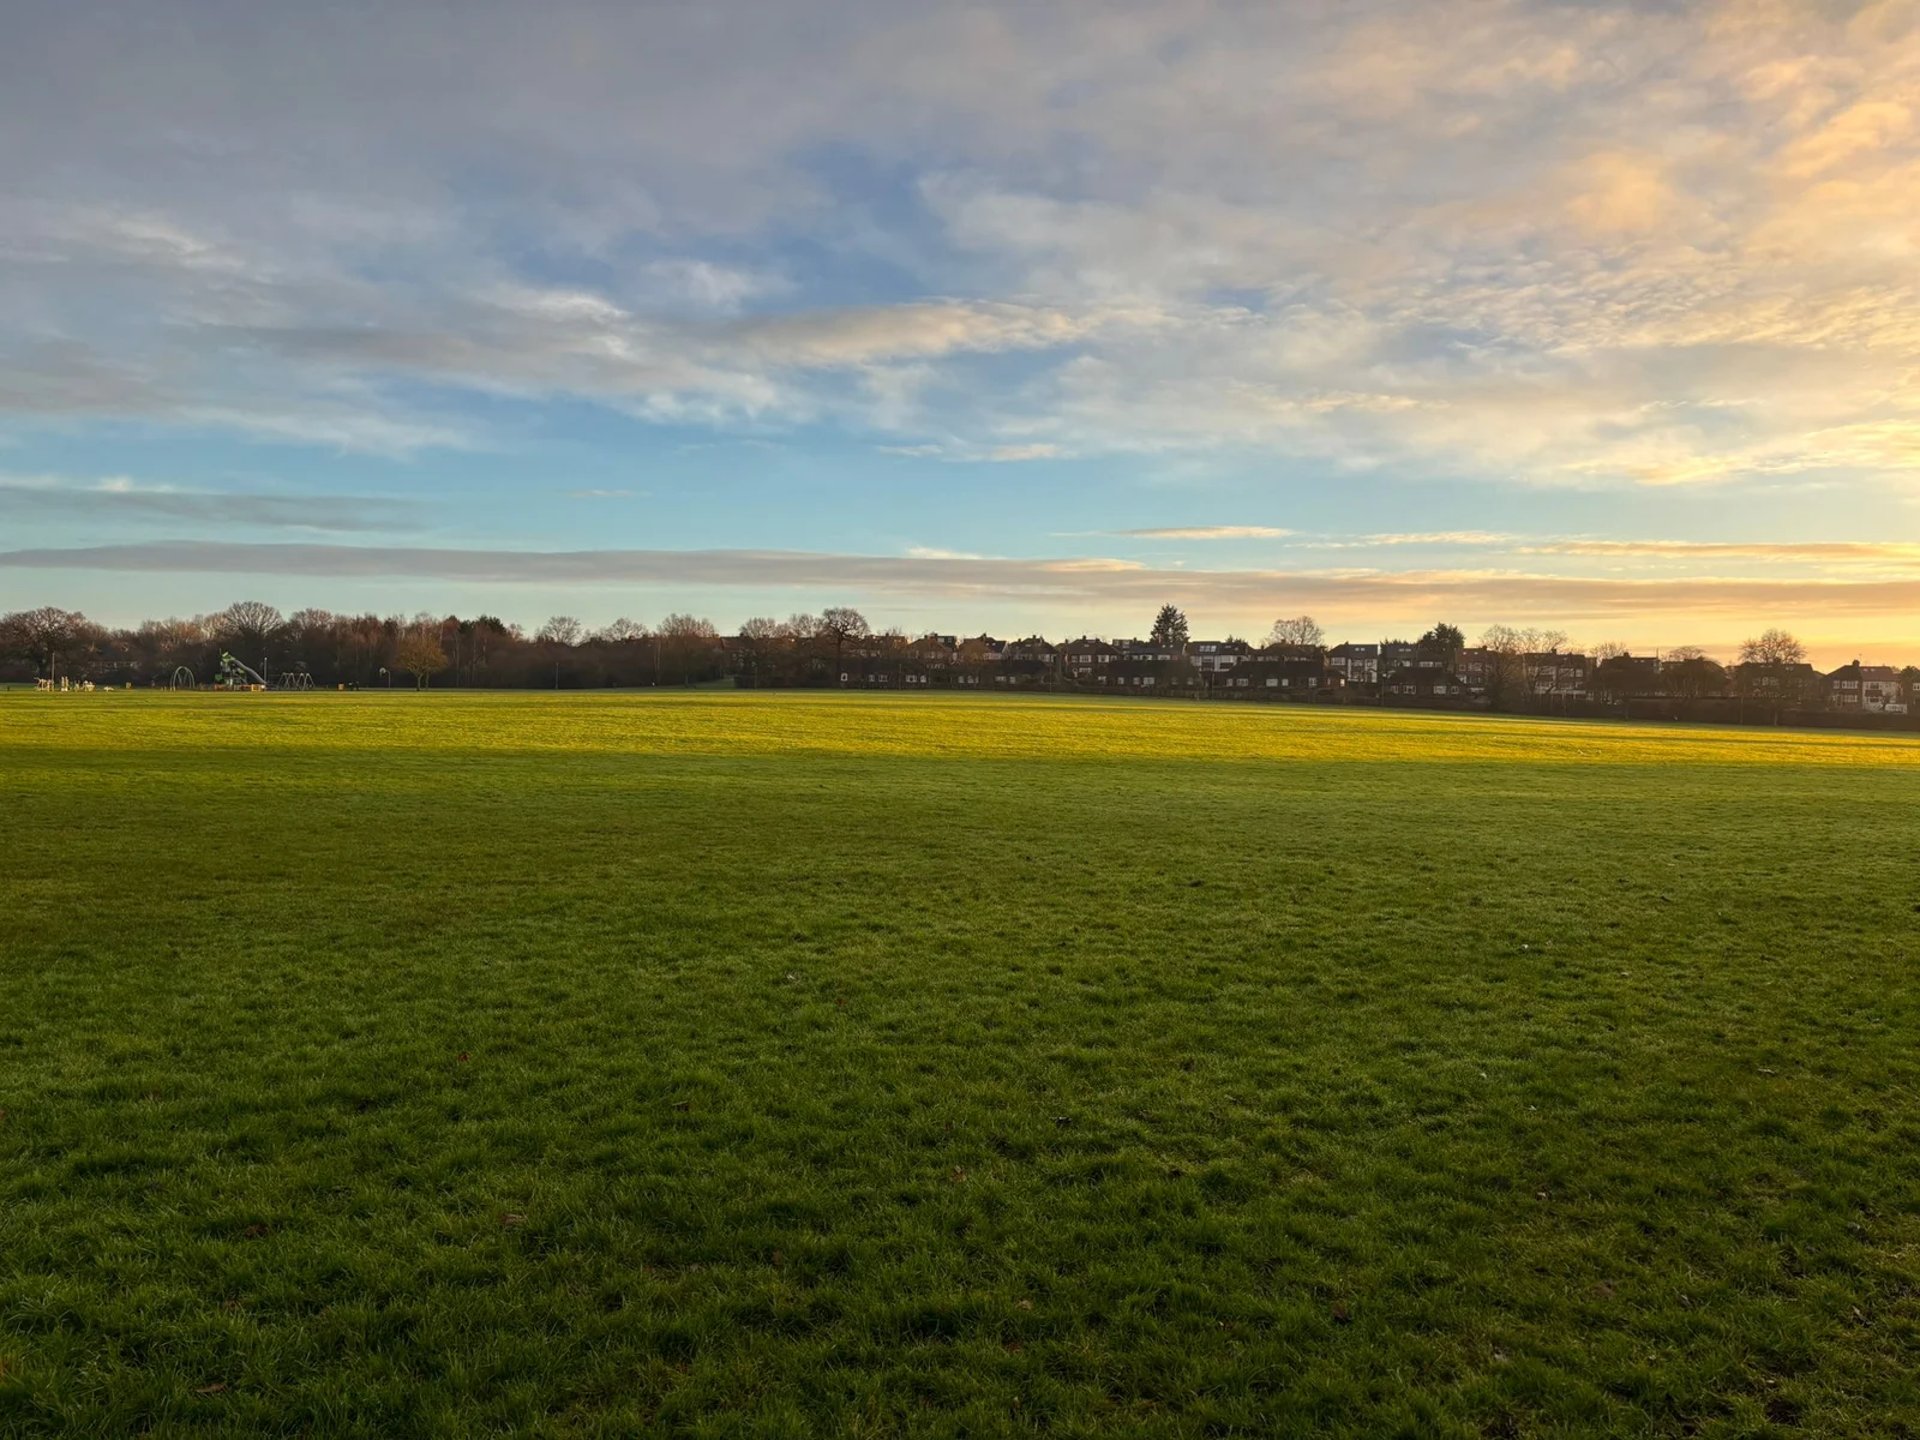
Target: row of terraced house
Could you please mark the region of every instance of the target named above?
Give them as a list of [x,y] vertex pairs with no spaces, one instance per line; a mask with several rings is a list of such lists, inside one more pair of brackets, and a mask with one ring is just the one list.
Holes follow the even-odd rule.
[[1344,698],[1470,704],[1501,688],[1549,706],[1681,697],[1697,701],[1738,694],[1767,696],[1809,707],[1904,715],[1912,703],[1912,672],[1854,662],[1825,675],[1809,665],[1722,667],[1696,658],[1678,661],[1619,654],[1598,662],[1584,653],[1539,652],[1516,656],[1477,647],[1435,653],[1411,642],[1343,643],[1327,648],[1281,645],[1258,646],[1236,639],[1190,641],[1171,645],[1147,640],[1082,638],[1057,644],[1037,635],[1010,641],[988,636],[928,635],[913,641],[897,636],[871,636],[848,644],[828,665],[843,688],[1071,688],[1140,694],[1197,693],[1276,698]]
[[[1170,645],[1149,640],[1081,638],[1057,644],[1036,635],[1012,642],[984,635],[971,638],[931,635],[909,642],[896,637],[869,637],[846,650],[840,658],[839,684],[851,688],[941,684],[1003,688],[1069,682],[1077,686],[1134,692],[1201,691],[1279,692],[1298,696],[1342,691],[1413,698],[1468,698],[1485,690],[1495,661],[1489,652],[1472,648],[1449,655],[1432,655],[1410,642],[1344,643],[1327,649],[1294,645],[1257,646],[1237,639],[1192,641]],[[1590,664],[1585,655],[1546,653],[1525,656],[1527,681],[1539,694],[1585,697]]]

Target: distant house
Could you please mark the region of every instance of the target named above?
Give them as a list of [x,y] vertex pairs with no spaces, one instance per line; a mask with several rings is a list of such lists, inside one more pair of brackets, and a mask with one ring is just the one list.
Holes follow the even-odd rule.
[[1352,686],[1372,686],[1378,682],[1380,675],[1381,645],[1342,643],[1334,647],[1327,653],[1326,662],[1330,670],[1339,676],[1345,684]]
[[1534,652],[1525,656],[1526,672],[1530,688],[1536,696],[1581,699],[1586,698],[1591,667],[1589,657],[1583,654],[1565,654],[1558,652]]
[[1603,699],[1614,701],[1660,696],[1665,693],[1661,678],[1661,663],[1657,656],[1636,657],[1629,653],[1612,656],[1593,665],[1587,681],[1589,691]]
[[929,634],[912,641],[906,647],[908,655],[919,665],[929,670],[942,670],[952,665],[956,657],[956,646],[952,637]]
[[1450,672],[1476,696],[1496,690],[1521,688],[1538,698],[1585,699],[1589,692],[1593,666],[1588,656],[1579,653],[1533,652],[1522,655],[1477,646],[1464,648],[1454,655],[1436,651],[1418,651],[1404,669]]
[[1891,709],[1896,713],[1903,711],[1904,703],[1899,672],[1888,666],[1864,666],[1857,660],[1827,675],[1829,702],[1836,709],[1875,713],[1883,713]]
[[1379,647],[1379,672],[1381,676],[1390,676],[1400,669],[1411,667],[1434,668],[1448,664],[1448,657],[1424,651],[1417,643],[1404,641],[1383,641]]
[[996,669],[1004,652],[1005,641],[984,635],[961,640],[955,648],[955,665],[961,672],[974,677],[973,683],[979,683],[979,677]]
[[1168,645],[1149,640],[1126,639],[1114,641],[1117,658],[1132,662],[1163,664],[1170,664],[1184,659],[1184,647],[1177,645]]
[[1497,674],[1500,658],[1496,653],[1483,646],[1462,648],[1450,669],[1476,693],[1483,693],[1491,687]]
[[1442,667],[1407,665],[1389,674],[1380,686],[1382,695],[1403,698],[1433,699],[1464,699],[1472,694],[1471,688],[1463,678],[1451,669]]
[[1668,697],[1689,701],[1723,697],[1728,693],[1729,679],[1727,671],[1715,661],[1701,656],[1688,656],[1678,659],[1667,659],[1659,667],[1658,692]]
[[1108,665],[1098,678],[1099,683],[1122,691],[1149,691],[1175,688],[1167,662],[1128,658],[1116,660]]
[[1244,641],[1229,638],[1229,640],[1189,642],[1187,654],[1197,670],[1204,676],[1212,676],[1231,669],[1248,658],[1253,652],[1252,647]]
[[1035,636],[1005,645],[994,682],[1001,685],[1036,685],[1051,680],[1057,673],[1058,650],[1042,637]]
[[1735,692],[1744,700],[1753,700],[1775,707],[1802,707],[1822,703],[1829,694],[1827,678],[1805,662],[1795,664],[1748,662],[1732,667]]
[[1089,678],[1100,672],[1116,658],[1117,652],[1113,646],[1104,641],[1087,637],[1064,643],[1061,649],[1063,667],[1077,679]]
[[1751,694],[1825,691],[1827,679],[1807,663],[1779,663],[1745,662],[1731,667],[1736,684],[1743,692]]
[[1310,694],[1343,687],[1346,681],[1320,657],[1286,656],[1262,652],[1253,656],[1214,682],[1216,687],[1236,694],[1244,691],[1251,694],[1278,693],[1293,695]]
[[1624,654],[1602,663],[1617,664],[1624,675],[1631,677],[1631,683],[1646,693],[1652,693],[1659,688],[1658,678],[1663,668],[1662,662],[1658,656],[1637,657],[1630,654]]
[[925,669],[903,654],[890,657],[857,656],[843,659],[838,674],[840,686],[850,689],[917,688],[930,682]]

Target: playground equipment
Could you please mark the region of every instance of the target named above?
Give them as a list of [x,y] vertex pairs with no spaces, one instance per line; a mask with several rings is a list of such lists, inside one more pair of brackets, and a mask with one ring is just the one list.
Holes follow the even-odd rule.
[[270,683],[263,674],[228,652],[222,652],[215,681],[216,688],[239,690],[309,691],[314,687],[311,675],[303,669],[285,671],[277,674]]
[[170,690],[192,690],[196,688],[196,683],[194,675],[191,669],[183,665],[174,671],[169,684]]
[[261,674],[230,653],[222,651],[215,682],[217,687],[232,690],[266,690],[269,684]]

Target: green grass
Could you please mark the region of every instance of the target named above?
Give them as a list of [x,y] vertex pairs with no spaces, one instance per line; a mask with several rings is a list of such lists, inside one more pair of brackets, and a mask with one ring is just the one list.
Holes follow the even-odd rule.
[[1920,1429],[1920,744],[1907,738],[1554,723],[1276,707],[799,695],[395,695],[8,697],[0,701],[0,1433],[314,1435],[1914,1435]]

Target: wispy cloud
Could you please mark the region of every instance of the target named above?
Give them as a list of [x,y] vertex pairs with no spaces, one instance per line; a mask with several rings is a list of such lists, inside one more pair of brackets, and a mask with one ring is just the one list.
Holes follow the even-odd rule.
[[1210,526],[1184,526],[1103,531],[1091,533],[1111,536],[1169,540],[1227,540],[1286,537],[1295,533],[1289,529],[1255,525],[1214,525]]
[[[771,0],[716,0],[684,15],[557,0],[540,28],[503,9],[447,33],[421,11],[387,17],[377,56],[345,18],[317,12],[267,34],[209,23],[205,0],[155,0],[182,23],[153,25],[138,45],[97,45],[82,7],[42,7],[17,25],[9,55],[54,58],[0,69],[0,125],[42,140],[0,156],[0,257],[32,275],[0,296],[0,409],[22,424],[115,417],[392,453],[482,439],[444,412],[436,386],[467,395],[585,398],[652,422],[715,427],[828,424],[947,457],[1001,460],[1239,450],[1561,485],[1702,484],[1835,473],[1909,484],[1920,452],[1920,299],[1911,222],[1920,193],[1913,6],[1553,3],[1102,7],[854,3],[804,20]],[[251,74],[275,86],[180,81]]]
[[384,497],[344,495],[293,495],[192,490],[116,477],[81,483],[57,476],[0,477],[0,513],[22,519],[68,520],[86,522],[192,522],[199,526],[304,530],[343,533],[388,533],[417,527],[418,511],[411,503]]
[[957,464],[1020,463],[1062,458],[1068,453],[1062,446],[1052,443],[1016,443],[979,445],[961,441],[949,440],[944,442],[881,445],[877,447],[884,453],[916,458],[929,458]]
[[1419,548],[1475,550],[1514,556],[1705,562],[1729,560],[1777,561],[1827,565],[1920,563],[1920,542],[1800,541],[1717,541],[1524,535],[1508,532],[1463,530],[1453,531],[1379,533],[1355,536],[1301,536],[1293,547],[1305,550],[1357,550]]
[[1508,533],[1474,530],[1390,532],[1344,537],[1316,537],[1303,539],[1301,543],[1306,548],[1336,549],[1394,547],[1492,547],[1509,545],[1522,538]]
[[1017,559],[952,556],[883,556],[774,550],[637,550],[526,551],[197,541],[0,551],[0,568],[230,574],[559,586],[659,586],[818,591],[843,596],[918,597],[960,602],[1010,597],[1032,602],[1125,606],[1131,612],[1167,600],[1233,617],[1309,608],[1386,617],[1538,617],[1599,623],[1687,614],[1738,618],[1813,613],[1877,615],[1920,609],[1920,578],[1675,578],[1572,577],[1496,570],[1192,570],[1103,558]]
[[1513,546],[1514,553],[1526,555],[1554,555],[1687,560],[1748,559],[1812,562],[1902,562],[1920,565],[1920,543],[1892,542],[1715,542],[1664,540],[1571,539],[1522,543]]
[[984,558],[980,555],[947,548],[919,545],[908,546],[905,552],[909,558],[931,560],[976,560]]

